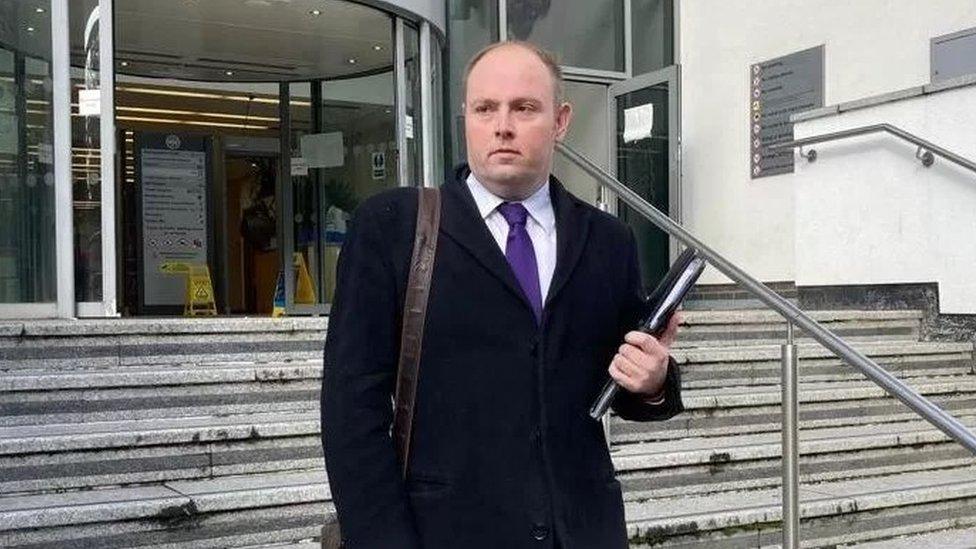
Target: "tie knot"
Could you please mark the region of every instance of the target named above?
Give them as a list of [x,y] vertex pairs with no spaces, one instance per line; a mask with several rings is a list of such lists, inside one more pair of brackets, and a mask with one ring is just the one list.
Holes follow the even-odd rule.
[[525,207],[520,203],[514,203],[506,202],[499,205],[498,209],[510,226],[525,225],[527,219],[528,213]]

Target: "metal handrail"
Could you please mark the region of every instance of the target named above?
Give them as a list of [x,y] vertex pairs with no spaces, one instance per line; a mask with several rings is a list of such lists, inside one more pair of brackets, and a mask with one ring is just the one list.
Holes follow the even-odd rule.
[[893,376],[872,360],[853,348],[846,342],[821,325],[797,307],[771,290],[759,281],[710,248],[680,225],[650,204],[632,190],[564,143],[557,143],[557,150],[612,191],[629,206],[660,228],[686,245],[697,249],[716,268],[732,280],[742,285],[756,297],[785,318],[788,322],[799,326],[812,338],[844,360],[861,371],[864,375],[950,437],[976,455],[976,436],[955,418]]
[[[933,155],[937,155],[971,171],[976,172],[976,162],[959,155],[888,123],[870,125],[847,129],[829,133],[798,139],[789,142],[768,146],[769,151],[778,151],[803,147],[809,145],[831,141],[878,132],[886,132],[918,146],[916,155],[927,168],[935,161]],[[812,150],[805,153],[800,154],[812,162],[817,158],[816,150]]]

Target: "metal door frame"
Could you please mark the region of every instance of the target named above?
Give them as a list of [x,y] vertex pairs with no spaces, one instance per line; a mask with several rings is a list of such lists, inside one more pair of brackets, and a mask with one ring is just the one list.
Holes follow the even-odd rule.
[[[675,64],[661,69],[610,85],[607,92],[608,110],[608,126],[610,130],[609,147],[609,162],[610,174],[617,178],[617,103],[620,96],[659,84],[668,84],[669,148],[669,180],[668,187],[669,197],[668,216],[678,223],[682,222],[681,148],[680,91],[680,65]],[[608,212],[617,214],[617,204],[613,193],[608,189],[601,186],[598,198]],[[669,253],[671,262],[675,259],[679,252],[678,242],[673,238],[669,238]]]

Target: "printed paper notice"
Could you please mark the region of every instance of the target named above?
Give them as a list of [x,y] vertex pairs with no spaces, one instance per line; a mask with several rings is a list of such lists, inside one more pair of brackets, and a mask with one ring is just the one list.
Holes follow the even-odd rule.
[[624,131],[623,138],[625,143],[627,143],[650,137],[652,136],[653,122],[653,103],[624,109]]
[[101,112],[100,97],[100,89],[82,89],[78,91],[79,97],[79,115],[87,117],[100,116]]

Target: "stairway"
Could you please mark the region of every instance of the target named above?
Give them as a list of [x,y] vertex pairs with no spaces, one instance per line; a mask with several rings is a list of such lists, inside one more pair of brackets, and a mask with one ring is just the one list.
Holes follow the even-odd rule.
[[[0,547],[311,547],[324,516],[332,512],[319,441],[318,394],[326,319],[262,319],[61,321],[0,324]],[[660,424],[612,420],[613,458],[625,493],[628,527],[633,547],[767,547],[779,544],[779,348],[785,326],[769,311],[723,307],[687,311],[675,357],[682,364],[686,413]],[[804,547],[830,547],[849,544],[873,547],[976,546],[976,459],[810,341],[801,339],[801,489]],[[976,382],[972,343],[919,342],[920,313],[913,311],[817,311],[813,316],[968,424],[976,427]]]

